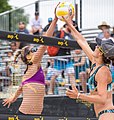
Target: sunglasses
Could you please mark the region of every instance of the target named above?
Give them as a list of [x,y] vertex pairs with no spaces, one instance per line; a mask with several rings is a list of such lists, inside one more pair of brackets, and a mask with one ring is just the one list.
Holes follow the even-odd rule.
[[102,47],[97,45],[96,48],[98,48],[100,52],[103,52],[101,53],[105,54],[102,48]]
[[35,47],[34,47],[32,48],[28,51],[28,54],[30,54],[30,52],[33,53],[37,51],[39,49]]

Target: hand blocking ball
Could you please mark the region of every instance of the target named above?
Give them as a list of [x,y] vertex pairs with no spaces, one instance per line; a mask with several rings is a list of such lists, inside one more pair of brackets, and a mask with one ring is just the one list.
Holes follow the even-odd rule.
[[59,19],[62,21],[64,21],[62,17],[63,15],[66,19],[67,18],[69,14],[70,15],[74,14],[74,7],[71,3],[67,2],[61,2],[57,7],[56,11],[56,15],[58,18]]

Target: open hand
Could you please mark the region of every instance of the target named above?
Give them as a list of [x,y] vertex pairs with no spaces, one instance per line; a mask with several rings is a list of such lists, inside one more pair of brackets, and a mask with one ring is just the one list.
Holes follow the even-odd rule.
[[78,94],[78,90],[77,89],[73,84],[72,89],[73,90],[67,89],[66,94],[67,96],[73,99],[76,99]]
[[63,20],[67,23],[66,24],[70,23],[73,24],[72,21],[72,20],[74,16],[74,14],[70,15],[70,13],[69,11],[68,17],[64,18],[66,17],[62,16]]
[[2,103],[4,107],[5,106],[8,105],[8,109],[10,107],[11,103],[15,102],[14,98],[12,97],[4,99]]

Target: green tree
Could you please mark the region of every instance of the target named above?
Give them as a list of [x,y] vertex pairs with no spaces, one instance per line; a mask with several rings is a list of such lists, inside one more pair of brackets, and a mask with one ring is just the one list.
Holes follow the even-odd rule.
[[12,8],[8,3],[9,0],[0,0],[0,13],[4,12],[8,10],[11,10]]
[[[0,15],[0,29],[2,30],[6,30],[15,31],[16,30],[18,26],[17,27],[18,23],[18,22],[23,21],[27,24],[28,24],[29,20],[29,14],[26,14],[24,8],[19,8],[21,9],[15,8],[16,9],[3,15]],[[11,6],[8,5],[8,0],[0,0],[0,12],[4,12],[11,9]],[[4,8],[4,10],[1,9]],[[3,7],[4,6],[6,7]]]
[[11,19],[10,23],[10,27],[11,31],[15,31],[18,27],[18,23],[21,21],[25,22],[25,24],[28,24],[29,22],[29,14],[25,14],[25,12],[23,8],[19,9],[18,9],[10,13],[10,19]]

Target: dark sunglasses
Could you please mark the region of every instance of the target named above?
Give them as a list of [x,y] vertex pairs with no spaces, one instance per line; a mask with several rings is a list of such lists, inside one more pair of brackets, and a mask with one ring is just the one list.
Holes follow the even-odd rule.
[[99,51],[103,53],[104,55],[104,52],[101,46],[97,45],[96,47],[100,50]]
[[34,47],[32,48],[28,51],[28,54],[30,54],[30,52],[33,53],[37,51],[39,49],[35,47]]

